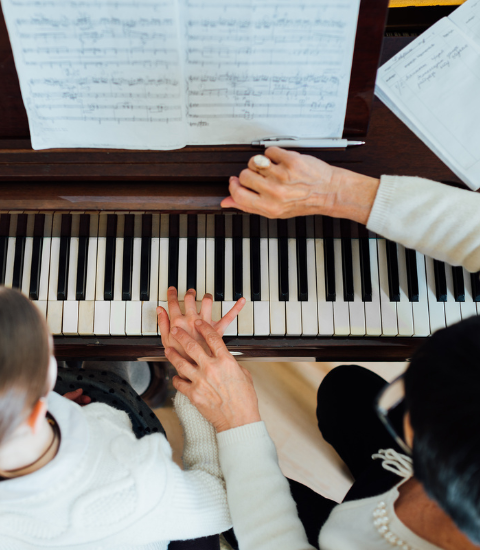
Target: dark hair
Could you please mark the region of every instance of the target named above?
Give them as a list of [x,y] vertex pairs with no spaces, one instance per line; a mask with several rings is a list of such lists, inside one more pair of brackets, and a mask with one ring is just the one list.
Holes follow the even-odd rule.
[[49,333],[45,320],[35,305],[18,291],[0,286],[0,445],[21,424],[40,398],[46,395],[48,388],[48,382],[47,378],[50,352],[49,347]]
[[480,543],[480,318],[473,317],[437,332],[422,345],[414,355],[405,375],[406,404],[414,433],[413,448],[413,461],[414,475],[422,484],[425,490],[453,520],[459,529],[475,543]]

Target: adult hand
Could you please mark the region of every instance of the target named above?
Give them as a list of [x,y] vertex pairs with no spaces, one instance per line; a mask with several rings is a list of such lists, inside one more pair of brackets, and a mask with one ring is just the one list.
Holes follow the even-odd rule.
[[209,354],[205,350],[203,345],[180,328],[172,329],[172,336],[182,348],[190,360],[179,354],[174,348],[170,347],[165,350],[166,356],[176,369],[179,375],[174,377],[172,381],[175,388],[189,398],[203,416],[213,425],[218,433],[229,429],[260,421],[260,417],[257,398],[250,373],[245,368],[241,367],[227,349],[221,337],[209,324],[202,320],[196,320],[195,327],[208,347]]
[[212,312],[213,298],[211,294],[207,294],[203,297],[200,312],[201,313],[197,313],[195,297],[197,292],[193,289],[189,289],[184,297],[185,311],[184,316],[181,312],[176,287],[170,287],[167,292],[167,296],[170,319],[164,307],[157,307],[158,323],[164,348],[173,347],[181,354],[183,354],[183,349],[171,335],[171,327],[180,327],[192,337],[203,343],[205,351],[209,351],[203,340],[195,329],[195,321],[201,319],[208,323],[221,337],[229,325],[235,318],[241,310],[246,302],[245,298],[240,298],[230,310],[217,322],[212,322],[211,316]]
[[79,388],[75,390],[67,393],[62,396],[82,406],[89,404],[91,402],[91,398],[89,396],[83,395],[83,388]]
[[314,157],[274,147],[266,148],[264,155],[257,155],[251,158],[246,169],[242,171],[239,177],[231,176],[229,186],[230,195],[221,202],[223,208],[234,208],[272,218],[286,218],[316,214],[345,218],[366,224],[378,189],[379,180],[330,165]]

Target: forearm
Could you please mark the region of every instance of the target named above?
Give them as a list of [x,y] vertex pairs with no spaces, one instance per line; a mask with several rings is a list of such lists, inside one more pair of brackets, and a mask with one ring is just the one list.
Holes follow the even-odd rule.
[[279,467],[275,448],[267,432],[263,422],[258,422],[223,432],[217,435],[221,464],[227,484],[227,497],[236,535],[242,550],[313,550],[308,542],[303,526],[298,518],[296,506],[290,493],[289,486]]

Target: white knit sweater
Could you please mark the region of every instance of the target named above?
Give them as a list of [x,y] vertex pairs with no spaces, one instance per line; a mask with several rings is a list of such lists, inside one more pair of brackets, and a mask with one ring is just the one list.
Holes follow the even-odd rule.
[[[242,550],[313,550],[308,542],[287,483],[279,467],[275,448],[262,421],[217,434],[221,465],[227,485],[227,495],[236,534]],[[476,271],[480,271],[480,194],[452,188],[425,179],[383,176],[367,227],[374,232],[438,259]],[[395,487],[383,495],[337,505],[322,529],[319,540],[321,550],[390,550],[395,547],[413,550],[440,550],[417,536],[399,521],[395,514],[393,504],[398,496],[398,491]],[[380,515],[388,520],[386,532],[374,523]]]
[[132,431],[128,414],[103,404],[92,404],[82,407],[52,392],[48,400],[48,408],[57,421],[61,431],[61,444],[56,457],[43,468],[27,476],[0,482],[0,549],[5,550],[62,549],[91,550],[104,549],[127,550],[166,550],[170,540],[195,538],[221,532],[231,527],[223,478],[220,469],[214,429],[181,393],[176,396],[175,407],[185,432],[184,460],[185,472],[172,461],[172,450],[165,437],[154,433],[137,441]]

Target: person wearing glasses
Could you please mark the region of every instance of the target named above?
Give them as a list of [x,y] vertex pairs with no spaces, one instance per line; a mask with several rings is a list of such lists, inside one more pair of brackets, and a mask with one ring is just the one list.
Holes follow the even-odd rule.
[[260,417],[257,399],[250,374],[236,362],[217,333],[203,320],[196,321],[196,329],[203,339],[194,339],[180,328],[173,328],[169,334],[161,333],[176,345],[165,349],[165,353],[179,373],[173,380],[175,388],[187,397],[216,429],[220,463],[226,481],[227,496],[236,538],[226,535],[233,548],[244,550],[305,550],[315,548],[323,550],[471,550],[480,548],[480,318],[473,317],[435,333],[416,351],[404,375],[390,384],[377,375],[359,366],[339,366],[326,376],[318,391],[317,422],[324,438],[332,445],[349,468],[355,481],[341,505],[316,494],[308,488],[285,478],[280,470],[274,445]]

